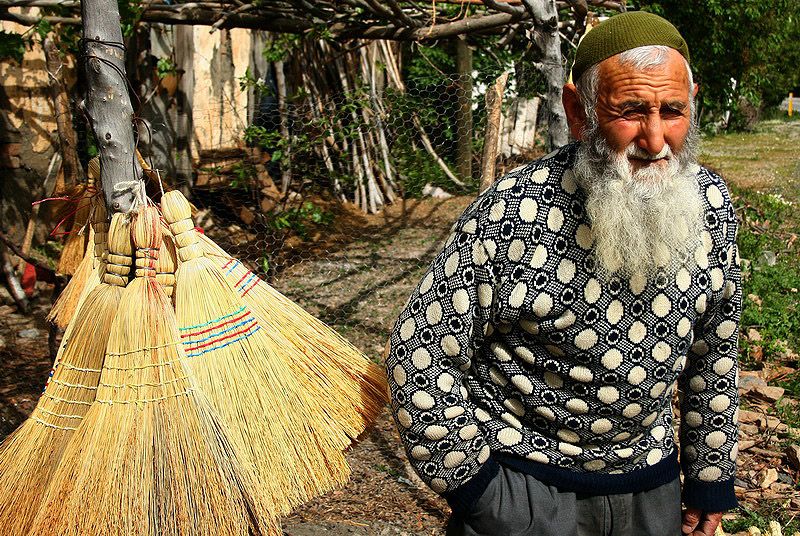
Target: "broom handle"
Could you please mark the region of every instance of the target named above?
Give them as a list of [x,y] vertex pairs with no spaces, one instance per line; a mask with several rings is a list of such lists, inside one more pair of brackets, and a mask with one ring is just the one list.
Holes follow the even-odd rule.
[[82,106],[88,116],[97,141],[99,151],[103,191],[109,214],[116,212],[129,213],[138,202],[143,204],[145,195],[142,169],[137,159],[133,126],[134,115],[128,91],[128,84],[125,67],[125,48],[122,35],[117,0],[83,0],[81,4],[83,27],[84,51],[87,92]]

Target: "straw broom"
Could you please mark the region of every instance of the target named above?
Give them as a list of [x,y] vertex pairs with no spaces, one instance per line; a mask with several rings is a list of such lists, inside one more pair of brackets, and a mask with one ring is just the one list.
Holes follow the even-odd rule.
[[320,406],[322,400],[308,391],[292,369],[286,365],[280,355],[283,350],[263,327],[213,262],[202,255],[198,235],[190,218],[190,205],[179,192],[173,191],[162,196],[162,212],[175,238],[180,263],[176,272],[175,305],[183,343],[201,388],[206,392],[233,431],[233,437],[257,469],[260,480],[277,509],[282,513],[307,500],[347,481],[349,470],[341,448],[350,441],[340,434]]
[[59,274],[74,275],[83,259],[89,243],[86,234],[82,232],[89,221],[94,198],[97,192],[94,182],[94,178],[90,175],[86,183],[78,186],[76,194],[72,196],[77,206],[73,216],[73,222],[60,256],[56,271]]
[[48,483],[59,462],[65,447],[95,398],[109,332],[132,261],[128,227],[116,218],[115,242],[111,244],[113,264],[105,273],[103,282],[88,295],[74,321],[68,328],[57,356],[57,361],[42,395],[32,414],[0,447],[0,527],[4,528],[3,534],[13,536],[26,534],[42,500],[42,490]]
[[160,223],[154,206],[141,209],[132,227],[136,248],[136,277],[123,291],[118,312],[112,325],[96,399],[67,447],[46,494],[46,501],[30,531],[38,536],[191,536],[251,536],[280,534],[269,507],[255,487],[252,473],[237,461],[238,456],[203,393],[195,388],[181,344],[174,313],[168,299],[155,278],[156,257],[161,245]]
[[92,248],[87,248],[83,259],[67,285],[56,300],[46,319],[61,329],[66,329],[83,301],[88,295],[101,282],[101,275],[99,271],[102,257],[105,252],[108,229],[107,212],[103,203],[93,203],[92,223],[90,227],[89,238]]
[[337,422],[351,438],[355,438],[375,421],[387,402],[387,385],[384,371],[339,334],[251,272],[242,262],[232,257],[206,236],[202,234],[201,239],[205,255],[216,263],[225,274],[229,282],[236,287],[245,302],[252,308],[260,322],[270,328],[270,332],[282,335],[285,339],[283,345],[284,353],[295,365],[307,368],[302,376],[311,388],[321,389],[327,393],[326,402],[338,407],[330,409],[343,417]]

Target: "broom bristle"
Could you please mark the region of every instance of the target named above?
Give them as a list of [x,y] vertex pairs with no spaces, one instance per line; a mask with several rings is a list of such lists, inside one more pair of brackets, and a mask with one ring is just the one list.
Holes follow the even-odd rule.
[[32,533],[39,535],[154,536],[217,535],[226,536],[279,534],[270,509],[255,491],[252,475],[240,466],[235,452],[202,393],[194,389],[182,350],[174,314],[168,299],[155,279],[155,260],[161,241],[156,209],[147,206],[137,218],[133,232],[137,248],[137,276],[124,291],[112,326],[96,399],[67,448],[47,492],[47,501],[34,522]]
[[246,303],[251,306],[259,319],[275,337],[282,336],[283,340],[280,344],[285,349],[284,355],[292,365],[298,368],[298,376],[308,379],[309,386],[326,392],[325,402],[330,404],[330,412],[343,416],[338,421],[350,438],[355,438],[377,419],[388,400],[388,389],[384,370],[331,328],[262,280],[242,263],[229,255],[205,235],[200,235],[205,255],[211,259],[221,268],[229,282],[235,286]]
[[60,274],[69,275],[75,274],[85,255],[89,241],[88,235],[83,231],[89,221],[91,214],[95,196],[97,192],[94,186],[94,180],[90,178],[85,185],[80,185],[81,190],[74,200],[78,205],[73,215],[69,234],[60,256],[56,272]]
[[101,201],[93,207],[92,223],[89,232],[89,238],[93,248],[86,248],[83,260],[67,285],[56,300],[46,319],[61,329],[66,329],[85,298],[100,282],[102,278],[102,274],[99,270],[106,245],[108,230],[107,214],[104,205]]
[[350,472],[341,450],[348,442],[320,406],[321,401],[305,389],[302,381],[280,356],[282,349],[270,336],[212,261],[203,256],[190,215],[190,205],[178,191],[165,193],[162,199],[162,211],[175,237],[180,264],[176,273],[175,304],[184,347],[202,387],[235,433],[234,438],[256,466],[262,483],[281,512],[287,512],[294,506],[346,482]]
[[[89,293],[66,332],[53,370],[43,393],[31,416],[0,446],[0,525],[5,529],[3,534],[13,536],[27,534],[43,498],[43,490],[49,482],[67,444],[94,400],[96,392],[110,327],[118,305],[122,287],[110,284],[101,284]],[[128,240],[126,249],[117,250],[120,255],[126,255],[130,265],[131,248]],[[126,236],[127,227],[120,231]]]

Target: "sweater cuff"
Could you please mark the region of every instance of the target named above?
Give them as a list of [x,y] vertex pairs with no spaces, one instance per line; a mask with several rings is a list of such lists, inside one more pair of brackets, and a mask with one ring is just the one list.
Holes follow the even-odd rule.
[[486,489],[491,481],[499,472],[499,464],[490,457],[484,463],[473,477],[452,491],[444,493],[443,496],[446,500],[451,508],[454,516],[458,517],[462,516],[470,511]]
[[686,506],[699,509],[705,512],[723,512],[738,507],[738,502],[734,490],[734,478],[720,482],[703,482],[687,478],[684,483],[683,490],[683,501]]

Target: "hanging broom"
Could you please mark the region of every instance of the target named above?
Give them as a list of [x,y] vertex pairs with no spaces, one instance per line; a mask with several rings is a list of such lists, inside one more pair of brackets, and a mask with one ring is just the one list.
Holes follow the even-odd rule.
[[[85,221],[78,226],[78,214],[73,225],[59,263],[59,273],[63,273],[61,265],[64,259],[75,254],[77,245],[81,246],[80,253],[83,257],[75,270],[71,271],[72,277],[55,302],[46,320],[65,330],[81,302],[100,281],[98,270],[100,255],[99,251],[103,251],[104,245],[98,248],[98,244],[105,244],[105,235],[108,229],[107,214],[102,203],[96,202],[96,195],[97,191],[94,185],[95,178],[99,176],[99,161],[96,156],[90,163],[88,181],[79,203],[79,213],[85,209],[88,213],[87,217],[93,221],[88,234],[88,244],[93,244],[93,248],[83,246],[83,240],[87,238],[82,232],[85,226]],[[104,234],[100,236],[93,236],[99,229]]]
[[[43,393],[31,416],[0,445],[0,524],[4,535],[14,536],[27,534],[42,499],[42,494],[56,467],[69,440],[94,401],[109,332],[132,261],[128,226],[116,217],[113,231],[110,257],[115,263],[104,270],[104,281],[87,296],[73,322],[68,328],[59,350],[56,363]],[[106,235],[97,231],[95,236]]]
[[173,309],[155,277],[156,257],[161,245],[161,231],[156,208],[144,207],[132,225],[136,248],[136,277],[123,292],[118,312],[112,325],[96,399],[68,445],[46,494],[46,500],[32,527],[31,534],[67,536],[251,536],[280,534],[272,513],[255,486],[251,471],[242,464],[206,398],[195,386],[180,341]]
[[370,361],[366,356],[332,329],[261,279],[238,260],[232,257],[206,236],[202,234],[201,239],[205,255],[214,261],[225,274],[228,281],[236,287],[243,299],[253,310],[260,322],[270,328],[270,332],[282,335],[285,339],[283,346],[285,353],[295,364],[306,368],[305,378],[310,388],[314,384],[328,394],[324,401],[336,407],[330,410],[343,417],[337,421],[351,438],[355,438],[377,418],[387,402],[386,378],[383,369]]
[[162,224],[161,230],[162,238],[162,244],[160,248],[156,268],[156,279],[161,285],[164,292],[170,300],[173,296],[175,281],[175,274],[177,263],[177,254],[174,242],[174,238],[168,228]]
[[349,440],[336,430],[336,425],[320,406],[322,397],[307,390],[295,371],[286,365],[280,355],[283,349],[259,321],[212,261],[203,256],[197,232],[190,218],[190,205],[178,191],[172,191],[162,196],[162,212],[175,238],[180,262],[176,273],[175,306],[183,344],[199,383],[234,432],[233,437],[257,469],[260,480],[277,509],[283,513],[307,500],[347,481],[349,470],[342,451]]
[[72,216],[72,224],[60,256],[56,271],[59,274],[73,276],[83,259],[89,243],[87,235],[83,231],[89,221],[92,205],[97,192],[93,179],[90,175],[85,184],[78,184],[76,192],[69,196],[77,206]]

